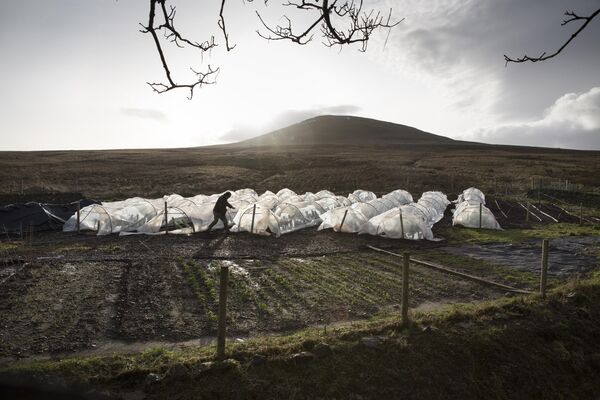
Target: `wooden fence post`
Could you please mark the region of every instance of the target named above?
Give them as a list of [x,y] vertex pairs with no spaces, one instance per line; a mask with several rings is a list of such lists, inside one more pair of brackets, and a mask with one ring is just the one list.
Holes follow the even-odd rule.
[[344,213],[344,216],[343,217],[338,231],[341,232],[348,212],[348,208],[347,207]]
[[403,216],[401,208],[399,206],[399,214],[400,222],[401,234],[401,238],[404,239],[405,237],[404,227],[403,222]]
[[219,305],[218,326],[217,349],[217,357],[220,361],[224,358],[225,354],[226,328],[226,305],[227,301],[228,279],[229,270],[228,266],[221,266],[220,273],[220,282]]
[[254,233],[253,232],[255,221],[256,204],[254,204],[253,208],[251,224],[251,228],[250,233]]
[[406,251],[403,255],[402,281],[402,305],[401,303],[402,311],[402,326],[408,326],[409,322],[408,312],[409,292],[409,267],[410,255]]
[[547,279],[548,257],[548,246],[549,242],[548,239],[543,239],[542,246],[542,258],[541,267],[540,288],[540,292],[543,300],[546,298],[546,285]]
[[76,213],[77,217],[77,234],[80,234],[80,201],[78,201],[77,204],[77,209]]
[[168,234],[169,231],[168,226],[168,204],[166,200],[164,203],[165,227],[165,234]]
[[583,205],[584,204],[580,203],[580,212],[579,225],[582,225],[583,223]]

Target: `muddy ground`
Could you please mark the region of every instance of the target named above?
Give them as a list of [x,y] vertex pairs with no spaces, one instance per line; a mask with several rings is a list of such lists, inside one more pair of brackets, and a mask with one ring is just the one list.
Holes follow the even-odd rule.
[[[57,355],[85,350],[116,351],[138,343],[175,342],[194,340],[210,340],[216,330],[219,266],[230,266],[229,317],[229,336],[243,338],[260,333],[285,332],[308,326],[332,324],[366,318],[375,314],[396,310],[400,304],[401,284],[399,259],[371,251],[365,246],[370,245],[400,253],[406,251],[421,257],[436,253],[453,268],[480,274],[494,280],[522,288],[530,288],[535,278],[533,271],[539,264],[539,249],[523,247],[521,253],[531,252],[530,259],[522,261],[533,269],[514,275],[515,266],[498,258],[506,251],[492,247],[475,252],[471,249],[451,247],[444,242],[386,240],[378,237],[351,235],[308,229],[277,238],[261,237],[245,234],[214,234],[143,236],[96,236],[91,233],[79,235],[56,232],[36,233],[32,242],[3,239],[0,267],[0,357],[4,363],[23,357]],[[439,304],[477,301],[508,295],[505,291],[446,275],[412,264],[410,285],[411,307],[434,307]],[[564,263],[560,279],[566,279],[574,273],[584,272]],[[591,259],[573,259],[577,264],[588,269],[598,265]],[[487,250],[496,256],[480,265],[478,261]],[[456,252],[466,255],[468,259],[449,259]],[[582,242],[581,246],[597,246],[597,240],[591,244]],[[446,219],[441,225],[440,234],[448,224]]]
[[[598,266],[597,254],[600,247],[600,237],[563,237],[551,239],[549,243],[548,274],[560,277],[583,275]],[[442,247],[437,251],[483,260],[495,264],[509,266],[519,270],[537,273],[540,268],[540,240],[532,240],[514,244],[509,243],[478,245],[466,245],[455,247]]]

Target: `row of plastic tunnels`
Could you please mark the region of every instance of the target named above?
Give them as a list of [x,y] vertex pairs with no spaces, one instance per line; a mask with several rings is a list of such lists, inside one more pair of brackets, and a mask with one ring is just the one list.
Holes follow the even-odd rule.
[[[423,239],[434,240],[432,227],[442,219],[447,208],[451,203],[443,192],[435,191],[424,192],[416,202],[408,191],[398,189],[378,198],[372,191],[357,190],[347,196],[339,196],[327,190],[311,193],[298,194],[287,188],[275,193],[267,191],[259,195],[252,189],[233,190],[228,201],[235,208],[227,210],[227,218],[231,225],[231,232],[250,232],[254,234],[278,236],[303,229],[318,226],[318,230],[332,229],[336,232],[367,234],[397,239],[401,238],[415,240]],[[100,235],[116,233],[121,235],[134,234],[188,234],[206,231],[213,219],[213,207],[220,194],[185,197],[174,194],[159,199],[131,198],[123,201],[105,202],[84,207],[63,225],[63,231],[91,230]],[[501,229],[491,211],[485,205],[485,195],[477,188],[469,188],[459,195],[452,213],[453,224],[472,228]],[[220,222],[212,229],[222,229],[224,223]]]

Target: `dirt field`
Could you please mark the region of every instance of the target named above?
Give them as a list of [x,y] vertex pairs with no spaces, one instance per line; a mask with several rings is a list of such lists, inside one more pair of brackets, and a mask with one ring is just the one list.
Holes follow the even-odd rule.
[[[79,351],[117,351],[133,344],[210,340],[216,331],[219,266],[230,266],[229,332],[232,337],[242,338],[261,333],[286,332],[303,327],[363,319],[379,313],[394,311],[399,307],[401,290],[400,265],[397,258],[368,250],[366,245],[389,249],[395,252],[409,251],[416,257],[440,261],[448,266],[521,288],[535,287],[537,276],[533,271],[516,269],[497,260],[481,260],[477,257],[469,258],[467,250],[441,242],[392,241],[376,237],[351,235],[308,229],[274,239],[241,234],[102,237],[51,232],[36,234],[32,243],[2,241],[3,257],[0,263],[0,318],[2,325],[0,336],[0,356],[4,362],[39,355],[54,355]],[[411,279],[411,307],[434,308],[440,304],[477,301],[507,295],[505,291],[471,282],[413,265]],[[578,271],[569,270],[570,265],[561,265],[566,272],[560,276],[564,280]],[[532,262],[536,267],[539,250],[531,248]],[[588,267],[592,268],[596,259],[592,258]]]

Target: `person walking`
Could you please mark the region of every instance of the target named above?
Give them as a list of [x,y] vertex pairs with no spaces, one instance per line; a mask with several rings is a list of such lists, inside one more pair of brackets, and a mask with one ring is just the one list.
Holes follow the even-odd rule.
[[231,192],[226,192],[218,198],[214,206],[213,211],[214,219],[207,229],[207,233],[210,233],[211,229],[217,224],[220,219],[223,222],[225,231],[229,233],[229,224],[227,218],[227,208],[235,208],[227,201],[231,196]]

